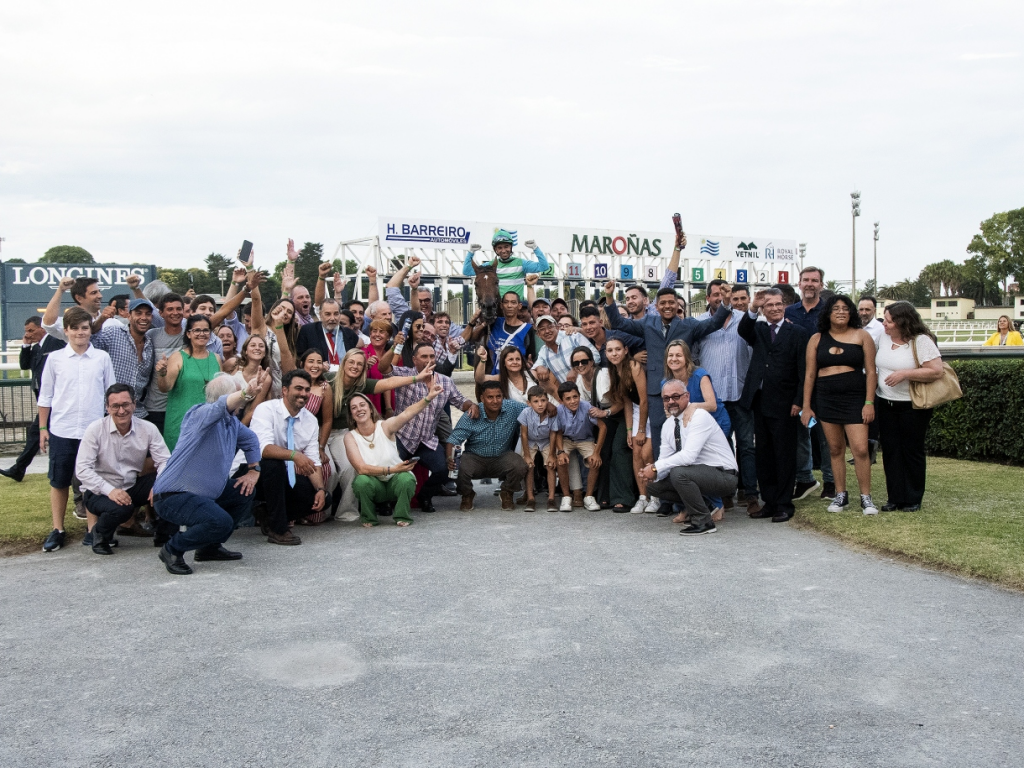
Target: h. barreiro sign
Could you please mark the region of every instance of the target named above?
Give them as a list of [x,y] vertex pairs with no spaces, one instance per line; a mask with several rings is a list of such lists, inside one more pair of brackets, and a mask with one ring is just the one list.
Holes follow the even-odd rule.
[[[149,265],[65,264],[8,264],[3,264],[2,279],[2,309],[4,338],[9,340],[22,337],[25,319],[33,315],[40,314],[52,296],[61,279],[65,277],[95,277],[106,299],[117,294],[130,293],[126,282],[128,275],[139,275],[144,284],[156,279],[156,267]],[[66,301],[70,301],[70,296],[66,296]]]
[[[379,221],[379,242],[382,247],[466,249],[475,242],[488,251],[494,231],[504,229],[512,233],[517,251],[525,251],[522,243],[533,238],[545,252],[556,253],[666,259],[671,256],[674,235],[671,231],[651,232],[534,225],[511,222],[484,222],[382,217]],[[713,236],[687,233],[688,245],[683,257],[717,262],[748,261],[796,261],[798,252],[796,241],[791,239],[751,237]]]

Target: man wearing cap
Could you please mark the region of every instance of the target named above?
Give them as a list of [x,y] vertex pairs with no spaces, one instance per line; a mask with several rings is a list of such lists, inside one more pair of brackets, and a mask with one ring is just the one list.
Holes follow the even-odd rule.
[[544,315],[537,319],[536,332],[543,342],[543,346],[537,355],[533,371],[540,383],[542,378],[546,379],[549,372],[560,383],[566,381],[569,373],[572,369],[571,361],[573,350],[583,346],[588,347],[596,360],[599,355],[598,351],[582,333],[568,334],[558,328],[555,318],[550,315]]
[[102,331],[92,337],[92,346],[109,353],[117,383],[130,385],[134,391],[136,402],[135,415],[142,418],[147,414],[144,402],[144,395],[152,373],[154,364],[154,343],[147,333],[151,325],[154,308],[151,302],[144,298],[135,298],[129,304],[129,325],[105,325]]
[[[514,291],[522,302],[525,298],[525,275],[531,273],[543,273],[550,267],[546,256],[533,240],[527,240],[523,245],[536,256],[536,261],[513,255],[514,238],[511,232],[499,228],[492,237],[492,247],[497,258],[496,269],[499,285],[499,295],[504,296],[506,292]],[[476,274],[473,265],[473,259],[476,253],[482,249],[479,244],[472,244],[466,254],[463,269],[463,275],[472,276]],[[486,262],[483,266],[487,266],[490,262]]]

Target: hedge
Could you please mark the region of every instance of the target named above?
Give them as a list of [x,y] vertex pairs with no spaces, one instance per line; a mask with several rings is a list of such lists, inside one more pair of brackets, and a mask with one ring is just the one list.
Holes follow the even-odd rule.
[[981,360],[964,359],[949,361],[959,377],[964,396],[960,399],[939,407],[935,411],[926,440],[928,453],[960,459],[1024,463],[1024,360],[1012,359]]

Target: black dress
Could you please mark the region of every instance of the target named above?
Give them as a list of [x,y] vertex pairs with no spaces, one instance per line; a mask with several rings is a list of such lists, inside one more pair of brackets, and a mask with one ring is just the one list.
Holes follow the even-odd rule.
[[864,371],[864,351],[861,345],[835,341],[828,332],[822,332],[818,344],[816,358],[818,370],[834,366],[850,366],[853,371],[825,376],[818,375],[812,399],[812,407],[819,421],[836,424],[863,424],[862,412],[866,395],[866,375]]

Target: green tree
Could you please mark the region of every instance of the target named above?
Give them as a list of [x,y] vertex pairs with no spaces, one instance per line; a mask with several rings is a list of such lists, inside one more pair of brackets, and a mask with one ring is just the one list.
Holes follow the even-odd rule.
[[319,265],[323,260],[323,245],[319,243],[306,242],[299,252],[295,265],[295,276],[298,284],[308,288],[310,295],[314,293],[318,276]]
[[18,258],[7,259],[6,263],[11,264],[24,264],[26,263],[24,259]]
[[86,250],[78,246],[63,245],[50,248],[45,253],[38,261],[38,263],[44,263],[91,264],[96,263],[92,255]]
[[967,252],[983,258],[990,276],[1001,284],[1003,295],[1007,294],[1010,274],[1019,278],[1024,275],[1024,207],[995,215],[980,223],[980,233],[975,235],[967,247]]

